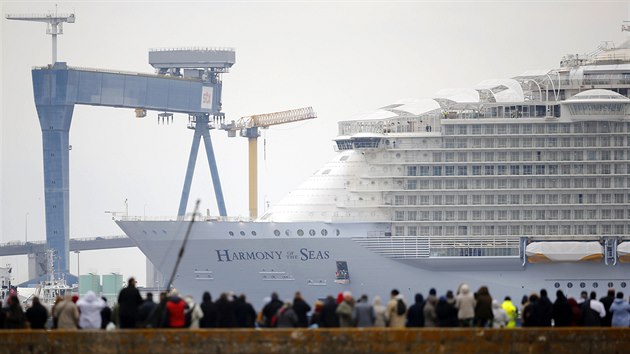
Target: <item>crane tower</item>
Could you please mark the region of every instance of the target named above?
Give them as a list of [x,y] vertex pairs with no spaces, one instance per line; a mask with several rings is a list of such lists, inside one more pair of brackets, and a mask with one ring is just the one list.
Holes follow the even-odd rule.
[[271,113],[248,116],[240,118],[237,122],[232,121],[231,123],[222,125],[221,129],[228,131],[228,137],[235,137],[238,131],[241,137],[248,137],[249,153],[249,203],[250,217],[256,219],[258,214],[257,168],[257,139],[260,135],[260,128],[265,129],[271,126],[288,123],[317,118],[317,116],[312,107],[303,108]]
[[71,23],[75,22],[75,14],[57,14],[55,10],[55,14],[45,14],[47,15],[34,14],[22,15],[24,14],[14,15],[6,14],[6,18],[10,20],[15,20],[39,22],[47,23],[47,33],[52,36],[52,64],[54,65],[57,61],[57,35],[63,34],[63,22]]

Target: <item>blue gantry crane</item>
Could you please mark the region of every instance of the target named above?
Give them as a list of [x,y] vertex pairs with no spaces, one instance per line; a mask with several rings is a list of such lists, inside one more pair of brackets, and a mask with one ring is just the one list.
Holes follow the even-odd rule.
[[91,105],[134,109],[137,117],[146,116],[147,110],[158,111],[161,119],[170,119],[175,112],[189,115],[189,127],[195,130],[178,213],[180,217],[184,217],[200,141],[203,136],[220,216],[227,215],[209,130],[213,127],[213,122],[225,120],[221,110],[222,74],[227,73],[235,62],[235,51],[230,48],[178,48],[149,50],[149,63],[157,70],[156,74],[129,73],[116,71],[76,68],[70,67],[64,62],[56,62],[56,35],[61,33],[62,22],[74,22],[75,15],[7,15],[8,19],[46,22],[49,27],[48,33],[53,35],[53,64],[31,70],[35,103],[42,133],[44,172],[46,229],[47,247],[55,251],[58,258],[58,270],[65,274],[67,279],[74,279],[69,271],[69,132],[75,105]]

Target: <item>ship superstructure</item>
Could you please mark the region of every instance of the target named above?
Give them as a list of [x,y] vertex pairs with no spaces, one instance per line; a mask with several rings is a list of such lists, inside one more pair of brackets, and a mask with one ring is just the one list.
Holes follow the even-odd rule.
[[[560,69],[532,71],[509,79],[486,80],[471,88],[440,90],[430,99],[406,99],[339,123],[339,135],[334,139],[337,156],[255,222],[215,218],[196,224],[191,237],[191,253],[183,264],[176,286],[200,293],[203,289],[244,291],[262,297],[274,290],[301,291],[318,298],[345,289],[373,294],[385,294],[389,287],[405,287],[411,293],[432,285],[453,288],[464,281],[477,285],[489,285],[500,294],[518,296],[543,287],[591,289],[605,286],[625,288],[630,278],[627,264],[629,248],[630,188],[630,53],[627,43],[619,47],[603,46],[589,55],[563,57]],[[174,262],[173,242],[182,239],[187,220],[150,221],[128,218],[117,222],[159,269],[166,272]]]

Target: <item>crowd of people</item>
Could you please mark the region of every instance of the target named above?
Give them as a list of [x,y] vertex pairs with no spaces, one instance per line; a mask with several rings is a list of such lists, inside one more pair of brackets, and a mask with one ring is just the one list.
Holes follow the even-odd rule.
[[68,295],[58,299],[49,311],[36,297],[32,299],[32,303],[24,312],[17,296],[10,296],[0,312],[0,328],[14,329],[21,328],[44,329],[51,328],[72,329],[197,328],[281,328],[382,327],[484,327],[488,328],[594,326],[630,327],[630,303],[621,292],[609,289],[606,295],[598,300],[595,292],[588,293],[583,291],[578,299],[567,298],[562,290],[557,290],[555,301],[551,301],[545,289],[522,298],[519,307],[507,296],[501,302],[491,296],[488,287],[482,286],[474,293],[467,284],[461,284],[455,292],[449,290],[438,296],[436,289],[430,289],[426,298],[421,293],[415,294],[413,305],[409,303],[397,289],[391,290],[390,297],[386,302],[376,295],[372,300],[364,294],[356,298],[348,291],[316,301],[311,306],[298,291],[291,300],[281,300],[275,292],[260,311],[256,311],[244,294],[237,296],[231,293],[222,293],[214,302],[209,292],[203,293],[201,303],[196,303],[191,295],[182,298],[175,290],[161,293],[156,303],[149,292],[143,300],[134,279],[130,278],[127,285],[120,291],[116,305],[111,309],[105,300],[90,290],[82,297]]

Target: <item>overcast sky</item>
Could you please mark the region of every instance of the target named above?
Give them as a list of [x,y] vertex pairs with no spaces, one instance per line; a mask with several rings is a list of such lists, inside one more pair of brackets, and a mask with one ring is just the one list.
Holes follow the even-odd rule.
[[[628,36],[620,31],[622,21],[629,19],[628,1],[300,1],[59,1],[41,2],[0,0],[3,14],[0,27],[1,59],[1,186],[0,243],[45,239],[42,147],[40,129],[33,100],[31,68],[51,63],[51,37],[45,34],[45,24],[4,20],[6,14],[49,13],[58,2],[60,13],[75,12],[76,23],[66,25],[58,43],[58,60],[73,66],[153,73],[147,59],[149,48],[215,46],[236,48],[237,61],[230,73],[224,75],[223,108],[228,120],[247,115],[313,106],[320,117],[316,120],[274,127],[263,133],[266,141],[266,161],[263,157],[263,139],[259,139],[259,208],[261,215],[266,201],[273,205],[335,155],[331,141],[337,133],[337,123],[359,112],[373,110],[402,98],[429,97],[440,88],[470,87],[485,79],[512,77],[528,70],[555,68],[564,54],[593,52],[602,41],[621,42]],[[135,119],[133,110],[76,105],[70,135],[70,238],[80,238],[123,234],[104,211],[122,211],[127,198],[130,215],[176,216],[193,132],[186,128],[187,116],[177,115],[172,125],[157,125],[157,112],[149,112],[145,119]],[[247,215],[247,141],[242,138],[227,138],[224,131],[211,132],[229,216]],[[125,278],[134,274],[144,284],[144,256],[136,249],[81,252],[81,273],[121,271]],[[218,214],[206,156],[200,152],[189,201],[190,208],[198,197],[205,213]],[[27,278],[25,257],[3,257],[0,264],[13,264],[17,282]],[[77,254],[70,254],[70,270],[76,272]]]

